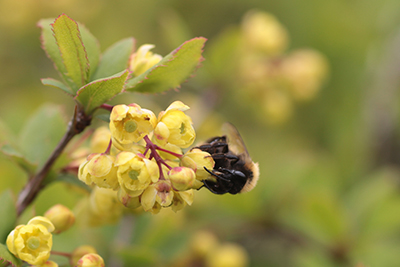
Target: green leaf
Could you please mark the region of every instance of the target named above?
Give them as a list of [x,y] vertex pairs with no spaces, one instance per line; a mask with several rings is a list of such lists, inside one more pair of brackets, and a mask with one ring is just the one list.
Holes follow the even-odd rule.
[[63,79],[68,85],[71,89],[70,92],[76,92],[79,88],[71,79],[67,74],[67,71],[60,53],[56,40],[55,40],[51,26],[55,19],[43,19],[39,21],[38,25],[41,29],[41,42],[43,50],[45,51],[48,57],[52,60],[55,65],[55,67],[58,71]]
[[121,73],[119,73],[114,76],[107,78],[94,81],[86,85],[79,90],[75,99],[82,104],[85,108],[86,114],[90,114],[98,107],[111,99],[122,91],[129,72],[126,70]]
[[197,37],[185,42],[179,47],[166,56],[156,65],[139,76],[129,80],[126,85],[125,90],[133,92],[142,92],[155,93],[162,92],[169,89],[175,88],[179,88],[181,83],[185,81],[193,72],[203,59],[202,54],[204,44],[206,39],[202,37]]
[[89,63],[90,68],[89,73],[89,79],[94,74],[97,68],[98,64],[100,60],[100,53],[101,55],[100,45],[96,37],[83,25],[78,22],[79,28],[84,46],[85,50],[86,50],[87,56]]
[[68,94],[69,95],[73,96],[74,94],[69,87],[62,82],[51,78],[44,78],[42,79],[41,80],[42,84],[48,86],[54,87],[62,90]]
[[105,51],[100,62],[98,67],[91,80],[96,80],[114,75],[128,68],[129,60],[130,56],[133,52],[135,44],[134,38],[126,38],[114,44]]
[[6,144],[2,146],[0,150],[7,156],[12,160],[17,163],[17,165],[21,167],[24,171],[28,173],[28,176],[33,174],[37,166],[25,158],[25,156],[17,149],[9,144]]
[[102,113],[104,114],[99,114],[95,116],[96,118],[106,122],[109,123],[110,121],[110,114]]
[[0,204],[1,202],[0,209],[1,218],[0,223],[0,242],[5,242],[8,235],[14,228],[16,223],[17,217],[17,215],[15,203],[12,194],[11,190],[5,190],[0,196]]
[[1,266],[10,266],[17,267],[22,266],[22,261],[14,256],[12,253],[10,253],[5,245],[0,243],[0,264],[7,262],[7,264]]
[[75,21],[70,19],[67,15],[63,14],[57,18],[53,24],[53,30],[56,41],[62,57],[66,72],[66,75],[72,79],[75,84],[79,87],[85,85],[88,80],[89,72],[89,61],[82,40],[78,25]]
[[45,162],[61,139],[66,130],[66,124],[62,115],[62,112],[59,106],[49,104],[45,104],[31,116],[21,132],[19,144],[21,149],[21,152],[28,161],[36,163],[40,166]]

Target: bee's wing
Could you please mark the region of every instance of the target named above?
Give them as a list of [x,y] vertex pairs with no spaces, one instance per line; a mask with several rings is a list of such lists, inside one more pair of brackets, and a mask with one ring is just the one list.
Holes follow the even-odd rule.
[[250,157],[246,147],[243,140],[235,126],[234,126],[230,123],[225,123],[223,124],[222,129],[223,135],[224,133],[227,137],[227,141],[229,146],[229,148],[234,154],[243,156],[247,159],[250,159]]

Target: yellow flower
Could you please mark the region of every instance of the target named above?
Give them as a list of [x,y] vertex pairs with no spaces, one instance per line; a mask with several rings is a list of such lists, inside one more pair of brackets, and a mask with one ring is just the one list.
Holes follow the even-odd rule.
[[[9,251],[22,260],[27,262],[32,265],[42,265],[48,260],[52,246],[52,235],[48,229],[53,230],[54,228],[51,222],[47,219],[39,216],[34,218],[26,225],[20,225],[15,228],[8,236],[6,241]],[[42,224],[38,222],[44,222]]]
[[249,48],[270,55],[275,55],[280,54],[287,48],[288,44],[288,34],[285,28],[273,15],[263,12],[253,11],[249,11],[245,16],[242,23],[243,41],[247,44]]
[[181,160],[181,166],[189,167],[190,168],[194,170],[196,175],[196,179],[201,181],[202,180],[206,179],[209,175],[209,174],[204,168],[204,167],[210,170],[214,168],[215,163],[211,155],[207,152],[201,150],[197,148],[194,148],[189,151],[185,153]]
[[114,165],[114,156],[109,155],[101,153],[103,154],[92,154],[88,156],[87,161],[81,164],[79,168],[78,174],[78,178],[82,181],[89,185],[93,183],[100,187],[105,188],[110,188],[116,190],[119,186],[117,177],[116,173],[117,169]]
[[145,72],[159,62],[162,58],[162,56],[157,54],[153,54],[153,53],[149,51],[156,46],[149,44],[145,44],[141,46],[140,46],[138,50],[132,56],[130,62],[130,70],[133,71],[133,75],[135,76],[139,76],[141,74]]
[[118,154],[115,163],[118,168],[117,173],[119,183],[122,189],[132,197],[139,196],[148,186],[152,182],[156,182],[159,176],[159,172],[157,164],[153,161],[130,152],[123,151]]
[[55,229],[54,233],[57,234],[63,232],[67,230],[73,225],[75,221],[75,217],[73,212],[68,208],[60,204],[56,204],[46,211],[44,215],[47,218],[52,222],[55,227]]
[[70,254],[72,254],[70,258],[70,265],[72,266],[76,266],[78,261],[85,255],[87,254],[94,253],[96,254],[97,252],[95,248],[91,246],[87,245],[83,245],[78,247]]
[[191,188],[192,188],[194,182],[196,178],[195,173],[191,168],[185,167],[176,167],[171,169],[168,173],[168,177],[172,184],[175,190],[180,191],[185,191]]
[[78,262],[76,266],[79,267],[103,267],[105,266],[104,261],[100,255],[94,253],[91,253],[84,255]]
[[139,105],[135,104],[131,104],[128,106],[124,105],[120,105],[114,106],[110,115],[110,123],[109,125],[113,140],[113,145],[122,150],[128,149],[134,143],[138,142],[146,135],[153,131],[157,123],[157,119],[153,112],[146,109],[142,109]]
[[192,189],[188,190],[179,192],[174,191],[174,196],[173,201],[171,207],[174,212],[176,212],[182,209],[187,205],[185,204],[191,205],[193,202],[194,194]]
[[194,142],[195,138],[195,132],[193,127],[191,118],[183,112],[190,108],[179,101],[175,101],[168,107],[166,111],[161,112],[159,116],[159,123],[161,126],[158,125],[155,127],[161,129],[155,133],[155,141],[159,144],[164,145],[168,142],[172,144],[176,145],[182,148],[187,148]]

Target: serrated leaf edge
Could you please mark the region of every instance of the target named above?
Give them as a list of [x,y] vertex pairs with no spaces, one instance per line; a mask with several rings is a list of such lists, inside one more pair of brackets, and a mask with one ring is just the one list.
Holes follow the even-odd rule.
[[[167,65],[163,65],[175,59],[176,57],[176,53],[187,43],[193,41],[191,40],[199,39],[203,39],[204,41],[201,49],[200,58],[197,65],[195,67],[192,72],[188,77],[187,79],[182,82],[182,83],[176,87],[173,87],[159,93],[163,93],[172,90],[177,90],[181,88],[181,84],[187,82],[188,80],[189,79],[195,76],[194,72],[195,73],[200,66],[201,68],[201,61],[202,63],[205,59],[203,56],[204,49],[205,43],[208,39],[200,36],[201,37],[196,37],[186,41],[179,46],[166,56],[170,55],[172,57],[167,61],[161,65],[156,65],[145,72],[146,73],[148,73],[138,82],[132,87],[129,88],[135,88],[138,84],[142,83],[149,78],[153,71],[154,70],[160,67],[167,67]],[[131,92],[126,90],[124,87],[123,92]]]
[[[83,42],[79,27],[79,24],[74,20],[64,13],[60,14],[51,25],[52,32],[58,47],[59,49],[58,41],[57,43],[57,39],[55,36],[54,27],[54,23],[60,18],[64,16],[66,17],[76,24],[78,31],[78,36],[77,36],[83,48],[85,55],[85,56],[87,63],[84,71],[85,71],[87,77],[84,80],[84,77],[81,77],[82,81],[81,81],[83,85],[86,85],[87,80],[88,82],[90,71],[90,65],[86,49]],[[68,73],[64,73],[70,80],[71,78],[72,83],[75,83]],[[63,55],[60,49],[59,50],[60,54],[64,65],[65,66]],[[82,85],[77,85],[77,87],[80,87]]]

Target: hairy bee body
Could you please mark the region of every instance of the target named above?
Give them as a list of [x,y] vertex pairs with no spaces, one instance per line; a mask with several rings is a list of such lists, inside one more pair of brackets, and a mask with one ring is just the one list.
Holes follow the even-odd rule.
[[251,191],[255,186],[259,177],[259,169],[258,164],[252,161],[249,155],[242,139],[236,128],[232,125],[227,123],[222,127],[226,135],[211,138],[204,144],[199,146],[198,148],[211,154],[215,162],[214,170],[204,169],[210,174],[209,178],[203,181],[205,187],[215,194],[223,194],[227,193],[234,194]]

